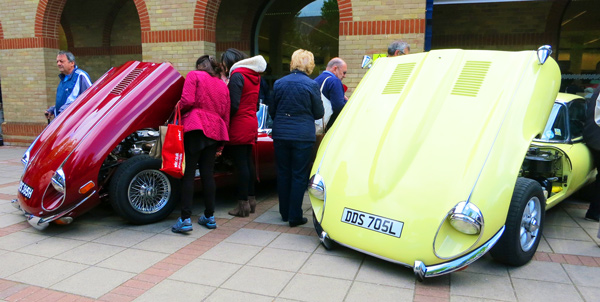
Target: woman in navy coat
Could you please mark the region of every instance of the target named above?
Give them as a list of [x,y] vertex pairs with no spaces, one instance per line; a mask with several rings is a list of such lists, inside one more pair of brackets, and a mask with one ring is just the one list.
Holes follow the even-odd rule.
[[288,221],[291,227],[307,223],[307,218],[303,217],[302,208],[303,197],[307,187],[312,159],[313,146],[316,140],[315,129],[315,121],[323,117],[324,110],[318,85],[309,76],[315,67],[313,54],[309,51],[298,49],[293,53],[290,64],[291,73],[275,82],[273,92],[273,104],[268,109],[273,119],[272,134],[274,144],[278,175],[277,179],[279,200],[279,208],[283,221]]

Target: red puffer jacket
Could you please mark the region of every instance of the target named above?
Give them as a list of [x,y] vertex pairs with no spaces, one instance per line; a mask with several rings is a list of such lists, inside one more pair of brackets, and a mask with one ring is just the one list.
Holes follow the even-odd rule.
[[258,56],[240,61],[233,65],[230,78],[229,88],[231,99],[231,117],[229,131],[229,144],[235,145],[248,144],[255,144],[257,137],[257,132],[258,122],[256,116],[260,84],[260,77],[259,72],[263,72],[266,67],[266,62],[262,56]]

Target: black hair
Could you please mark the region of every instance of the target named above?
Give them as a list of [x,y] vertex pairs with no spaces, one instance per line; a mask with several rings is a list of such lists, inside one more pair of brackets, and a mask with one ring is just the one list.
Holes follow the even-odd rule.
[[232,66],[237,62],[244,59],[248,58],[248,55],[247,55],[239,50],[234,48],[228,48],[221,56],[221,63],[224,67],[226,72],[229,72]]

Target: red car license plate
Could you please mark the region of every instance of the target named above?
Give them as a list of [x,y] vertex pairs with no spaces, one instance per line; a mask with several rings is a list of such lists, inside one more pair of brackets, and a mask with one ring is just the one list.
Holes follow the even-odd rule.
[[388,235],[400,238],[403,226],[403,222],[394,220],[387,218],[346,208],[344,209],[341,221],[349,224],[357,226]]
[[25,197],[29,199],[30,199],[33,192],[33,188],[32,188],[26,184],[22,181],[21,180],[20,185],[18,191]]

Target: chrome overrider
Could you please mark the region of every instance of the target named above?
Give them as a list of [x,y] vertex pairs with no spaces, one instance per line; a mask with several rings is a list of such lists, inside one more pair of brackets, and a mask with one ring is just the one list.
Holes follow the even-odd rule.
[[12,205],[19,210],[21,210],[26,218],[28,223],[34,228],[38,230],[42,230],[46,229],[49,225],[49,223],[53,221],[58,219],[67,214],[82,204],[97,192],[93,190],[93,192],[79,202],[73,206],[60,212],[50,216],[44,217],[39,217],[29,213],[24,210],[20,205],[18,199],[13,199],[11,202]]
[[426,266],[422,261],[416,260],[413,267],[415,275],[420,281],[427,277],[433,277],[453,272],[466,266],[478,259],[490,250],[498,241],[501,237],[505,229],[505,226],[501,226],[503,227],[489,240],[478,248],[467,254],[461,257],[448,262],[430,266]]

